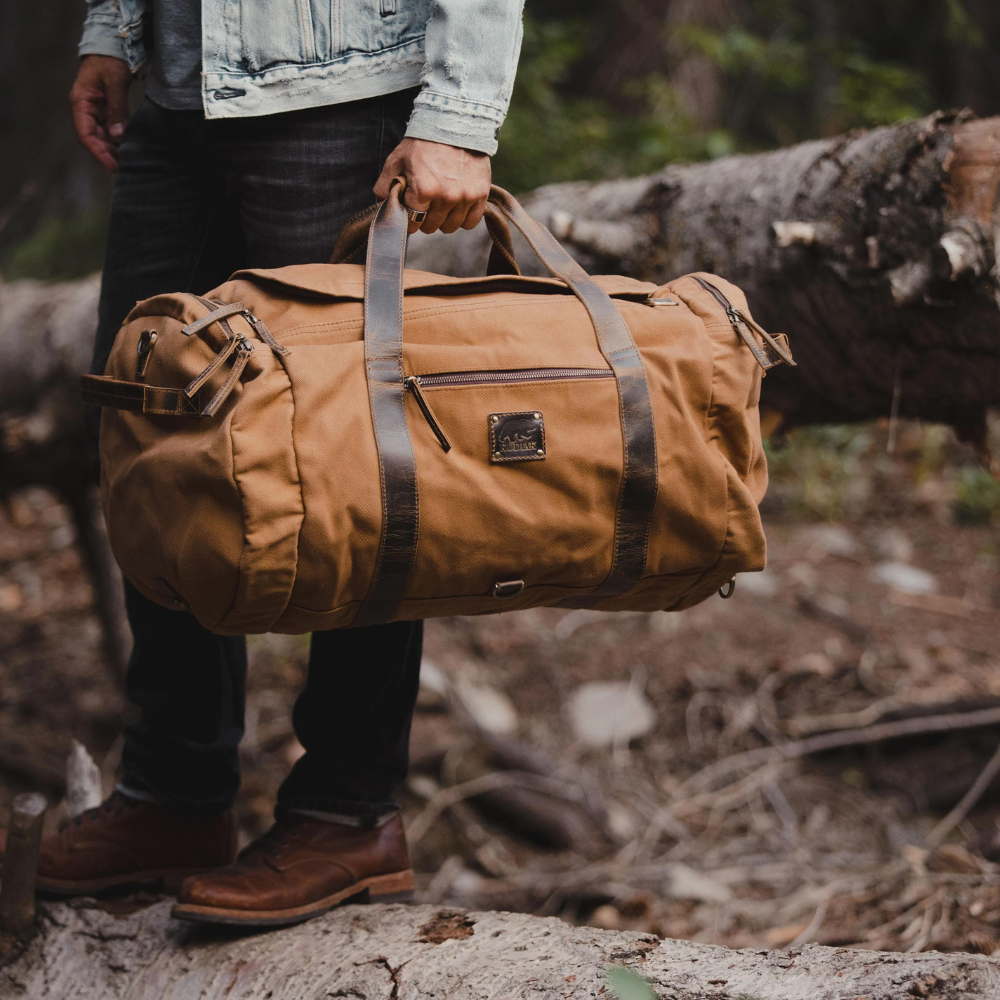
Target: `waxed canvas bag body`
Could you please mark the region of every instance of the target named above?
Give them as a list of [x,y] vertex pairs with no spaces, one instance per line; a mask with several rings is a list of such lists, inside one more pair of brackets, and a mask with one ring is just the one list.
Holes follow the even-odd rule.
[[[740,290],[713,275],[686,276],[661,286],[616,276],[590,277],[510,195],[495,187],[486,215],[495,244],[490,276],[460,279],[404,269],[407,217],[397,184],[388,199],[345,229],[343,257],[367,234],[367,261],[242,271],[205,296],[166,293],[137,304],[120,330],[104,376],[84,376],[84,398],[104,407],[101,431],[102,497],[112,549],[126,577],[146,596],[168,607],[189,609],[205,627],[222,634],[308,631],[391,621],[551,606],[612,610],[679,610],[707,598],[739,573],[765,567],[765,541],[758,510],[768,480],[757,409],[762,371],[788,357],[786,340],[770,336],[753,323]],[[520,230],[553,277],[525,277],[516,272],[509,226]]]

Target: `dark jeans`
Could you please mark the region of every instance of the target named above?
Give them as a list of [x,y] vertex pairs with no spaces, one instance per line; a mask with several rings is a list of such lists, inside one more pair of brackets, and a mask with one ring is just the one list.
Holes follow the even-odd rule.
[[[120,150],[120,165],[113,196],[93,369],[101,374],[122,320],[136,301],[167,291],[207,292],[242,267],[274,267],[327,260],[343,221],[375,200],[371,190],[387,155],[402,138],[416,90],[363,101],[258,118],[205,121],[199,111],[168,111],[147,100],[129,123]],[[140,710],[140,719],[125,730],[123,785],[185,813],[210,814],[231,806],[239,784],[238,746],[243,730],[247,660],[245,639],[212,635],[189,614],[160,607],[126,585],[127,609],[135,640],[127,678],[127,693]],[[358,817],[368,823],[396,807],[391,797],[407,772],[409,729],[417,691],[422,638],[422,622],[314,633],[307,680],[293,712],[294,731],[306,750],[279,791],[278,809],[307,808]]]

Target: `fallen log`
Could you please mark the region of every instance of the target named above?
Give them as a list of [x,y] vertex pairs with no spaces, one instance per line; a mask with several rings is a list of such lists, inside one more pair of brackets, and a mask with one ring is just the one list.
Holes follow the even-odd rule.
[[[896,415],[950,423],[967,439],[983,442],[986,408],[1000,403],[1000,315],[995,247],[998,237],[997,193],[1000,182],[1000,118],[971,121],[964,115],[937,114],[927,118],[760,154],[667,168],[650,176],[597,183],[564,183],[541,188],[524,199],[527,210],[546,225],[592,272],[618,272],[658,282],[701,269],[725,276],[745,289],[754,315],[765,327],[789,334],[799,367],[771,371],[764,385],[763,404],[782,413],[788,424],[853,421]],[[476,274],[485,264],[486,237],[477,231],[454,237],[431,236],[415,241],[407,263],[414,268]],[[523,243],[518,250],[530,273],[541,273]]]
[[783,951],[735,950],[685,941],[661,940],[650,934],[599,930],[521,914],[464,912],[428,906],[348,906],[305,924],[265,934],[236,935],[171,922],[168,902],[160,902],[131,914],[114,916],[82,900],[75,905],[47,904],[41,908],[41,931],[19,959],[0,971],[0,997],[39,1000],[112,1000],[116,998],[224,998],[231,1000],[297,1000],[301,998],[346,997],[361,1000],[459,997],[552,998],[615,996],[604,984],[609,966],[625,966],[645,975],[657,996],[674,1000],[703,1000],[707,997],[762,1000],[828,1000],[863,997],[894,1000],[994,997],[1000,980],[1000,962],[982,955],[881,953],[808,945]]

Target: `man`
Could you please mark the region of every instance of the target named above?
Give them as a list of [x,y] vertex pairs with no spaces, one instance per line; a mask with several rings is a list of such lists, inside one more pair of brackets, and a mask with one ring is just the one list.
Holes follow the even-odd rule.
[[[522,0],[201,0],[139,0],[91,0],[80,46],[82,61],[69,99],[82,144],[116,176],[93,369],[102,373],[120,323],[135,301],[166,291],[206,292],[236,270],[327,260],[342,222],[388,190],[393,176],[406,176],[405,203],[424,232],[474,227],[482,217],[490,182],[490,160],[508,103],[520,45]],[[275,826],[234,860],[236,829],[232,806],[239,780],[237,750],[243,727],[246,656],[244,640],[211,635],[188,614],[160,608],[126,584],[126,602],[135,640],[126,689],[140,712],[125,734],[122,782],[111,798],[43,841],[39,887],[71,896],[156,879],[180,888],[175,915],[201,921],[267,926],[307,919],[350,897],[397,898],[412,890],[413,878],[393,792],[405,777],[410,722],[418,685],[422,622],[314,634],[307,683],[294,708],[294,729],[306,751],[279,791]],[[126,97],[133,74],[149,60],[145,101],[129,122]]]

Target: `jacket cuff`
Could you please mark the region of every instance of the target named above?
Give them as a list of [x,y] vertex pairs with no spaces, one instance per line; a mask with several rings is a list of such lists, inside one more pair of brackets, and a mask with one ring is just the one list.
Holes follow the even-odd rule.
[[78,47],[78,53],[80,57],[87,55],[101,55],[117,58],[127,62],[123,40],[119,33],[117,21],[107,21],[91,16],[84,23],[81,40]]
[[405,133],[407,137],[424,139],[493,155],[497,149],[497,137],[504,115],[499,109],[491,105],[459,99],[431,92],[424,91],[418,95]]

